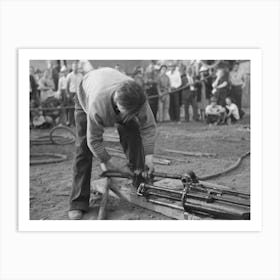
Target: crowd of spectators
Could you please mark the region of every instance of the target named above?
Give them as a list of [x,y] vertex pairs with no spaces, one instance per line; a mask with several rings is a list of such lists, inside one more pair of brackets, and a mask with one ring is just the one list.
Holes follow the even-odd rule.
[[[206,61],[188,61],[188,64],[183,61],[163,61],[151,60],[146,67],[141,66],[137,66],[133,73],[125,73],[132,77],[143,89],[148,96],[149,102],[155,118],[157,122],[179,122],[183,121],[188,122],[191,120],[205,122],[210,125],[232,124],[237,122],[243,117],[244,113],[242,109],[242,92],[245,85],[245,76],[239,69],[239,65],[238,61],[231,61],[231,63],[224,61],[215,61],[211,64]],[[61,65],[61,61],[56,61],[43,72],[30,66],[30,102],[31,108],[30,112],[31,126],[42,128],[60,124],[71,126],[75,126],[74,113],[74,98],[78,89],[82,76],[78,71],[77,63],[75,62],[68,68],[66,63]],[[116,70],[123,72],[120,65],[114,65]]]
[[182,117],[185,122],[190,122],[190,108],[191,106],[192,118],[195,121],[200,121],[215,125],[235,123],[242,118],[244,114],[241,103],[242,97],[242,92],[246,82],[245,75],[239,69],[239,61],[233,61],[229,62],[223,61],[218,61],[211,64],[203,61],[198,61],[190,62],[187,66],[182,62],[172,62],[164,63],[154,60],[144,69],[141,67],[137,67],[134,76],[135,80],[142,86],[149,98],[150,105],[157,121],[162,122],[170,121],[177,122],[182,122]]

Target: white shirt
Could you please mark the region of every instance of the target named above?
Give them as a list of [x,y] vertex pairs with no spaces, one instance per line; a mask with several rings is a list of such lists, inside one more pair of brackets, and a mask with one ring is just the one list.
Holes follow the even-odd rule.
[[180,73],[178,69],[175,69],[173,73],[171,71],[167,72],[167,76],[168,76],[170,80],[170,84],[171,88],[179,88],[182,84],[181,77]]
[[77,93],[80,82],[82,78],[82,75],[80,73],[74,74],[76,73],[72,72],[67,75],[67,84],[69,81],[69,91],[73,93]]
[[240,119],[239,112],[238,108],[236,104],[232,103],[231,105],[226,105],[226,107],[229,111],[229,113],[231,113],[235,119],[239,120]]
[[60,77],[58,85],[58,91],[60,92],[62,90],[66,90],[67,84],[67,77],[63,76],[61,77]]

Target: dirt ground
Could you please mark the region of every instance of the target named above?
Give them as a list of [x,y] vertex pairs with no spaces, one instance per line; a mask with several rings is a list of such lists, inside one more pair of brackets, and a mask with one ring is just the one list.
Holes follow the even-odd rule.
[[[218,172],[228,167],[232,164],[243,154],[250,150],[250,132],[247,128],[250,122],[248,114],[239,125],[210,127],[202,123],[196,122],[183,123],[179,124],[171,123],[159,124],[156,146],[156,154],[168,157],[177,157],[181,159],[180,161],[172,160],[171,166],[159,165],[155,165],[156,171],[182,174],[187,170],[192,169],[198,176],[202,176]],[[72,164],[75,148],[75,144],[61,145],[35,145],[31,144],[31,153],[58,153],[67,155],[67,160],[63,162],[54,164],[34,165],[30,166],[30,219],[35,220],[45,219],[54,220],[67,219],[67,213],[69,202],[69,195],[71,191],[72,175]],[[142,220],[155,219],[170,219],[165,216],[132,205],[114,198],[110,197],[107,216],[108,219]],[[250,192],[250,157],[247,157],[237,169],[228,174],[209,181],[214,182],[243,191]],[[191,152],[196,152],[215,153],[217,157],[198,157],[179,155],[168,153],[163,149],[173,149]],[[95,219],[98,212],[98,202],[90,203],[90,211],[84,217],[84,219]],[[94,159],[92,171],[92,180],[97,179],[101,171],[99,167],[98,162]],[[30,135],[32,138],[44,135],[48,135],[49,130],[31,130]],[[119,143],[106,143],[109,147],[120,148]],[[114,128],[108,130],[109,133],[117,135]]]

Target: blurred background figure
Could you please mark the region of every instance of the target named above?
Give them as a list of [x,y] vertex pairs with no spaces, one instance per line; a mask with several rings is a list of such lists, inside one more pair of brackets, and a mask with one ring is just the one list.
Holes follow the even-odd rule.
[[50,70],[48,69],[44,71],[43,76],[39,81],[40,99],[41,102],[45,101],[48,97],[50,97],[54,96],[54,84],[50,74]]
[[192,67],[190,66],[189,66],[186,71],[186,75],[183,76],[183,85],[188,87],[183,90],[182,97],[185,113],[185,122],[189,122],[190,119],[189,114],[189,109],[190,105],[192,107],[193,115],[193,120],[198,120],[197,96],[197,88],[195,79]]
[[[61,106],[63,107],[67,106],[67,68],[64,66],[62,66],[60,72],[60,76],[58,84],[58,98],[59,98],[61,102]],[[67,118],[66,109],[61,108],[60,121],[60,123],[65,125],[68,121],[69,122]]]
[[74,112],[74,108],[75,100],[79,85],[82,78],[82,76],[78,71],[78,66],[77,62],[74,62],[72,65],[72,72],[70,72],[67,76],[67,84],[66,88],[67,98],[67,106],[73,106],[73,109],[66,109],[67,119],[67,125],[70,126],[75,126]]
[[136,83],[140,85],[143,90],[145,90],[145,83],[143,73],[143,68],[141,66],[137,66],[134,71],[133,77]]
[[149,99],[149,103],[153,113],[155,120],[156,120],[158,108],[158,95],[157,82],[158,72],[157,61],[155,60],[151,60],[149,64],[146,68],[145,73],[145,79],[144,77],[145,83],[145,90],[148,97],[148,98],[152,96],[154,97]]
[[180,98],[181,92],[175,90],[179,89],[182,84],[181,78],[181,74],[180,73],[178,68],[177,70],[176,64],[172,63],[170,65],[170,69],[167,73],[168,78],[169,76],[171,91],[175,91],[174,93],[170,92],[170,102],[169,113],[171,121],[175,121],[179,122],[180,120]]
[[216,78],[212,85],[213,87],[212,93],[217,99],[218,104],[224,107],[225,107],[225,98],[228,96],[229,92],[229,76],[227,71],[225,67],[218,67],[216,73]]
[[29,78],[30,84],[29,82],[30,86],[30,101],[33,100],[36,102],[39,102],[39,96],[38,85],[35,78],[34,73],[35,73],[34,68],[33,66],[30,66],[30,73]]
[[212,80],[210,74],[209,76],[209,71],[207,67],[202,65],[199,71],[200,79],[200,92],[198,102],[198,107],[200,114],[200,120],[204,121],[205,119],[205,109],[208,104],[209,104],[209,100],[211,96],[212,92]]
[[60,60],[57,60],[53,62],[52,67],[51,76],[52,74],[52,79],[54,83],[54,90],[57,91],[58,89],[58,83],[60,75],[60,68],[61,68],[60,64]]
[[241,72],[243,71],[239,71],[239,63],[237,62],[233,64],[233,68],[229,75],[229,79],[231,84],[231,88],[230,95],[233,101],[237,105],[241,119],[244,114],[244,113],[242,110],[242,96],[243,90],[246,84],[245,82],[246,80],[244,73]]
[[167,66],[166,65],[162,65],[159,70],[159,75],[157,85],[159,95],[158,104],[158,121],[160,122],[169,121],[170,119],[169,112],[170,98],[169,94],[170,90],[170,83],[169,78],[166,74],[167,70]]
[[239,112],[237,105],[233,103],[230,97],[227,97],[225,101],[226,101],[226,113],[227,113],[226,117],[226,121],[228,125],[233,124],[234,124],[240,119]]
[[224,123],[226,115],[225,110],[225,108],[220,105],[217,104],[217,98],[213,96],[210,100],[211,101],[209,105],[206,107],[205,112],[207,124],[212,125],[218,125]]

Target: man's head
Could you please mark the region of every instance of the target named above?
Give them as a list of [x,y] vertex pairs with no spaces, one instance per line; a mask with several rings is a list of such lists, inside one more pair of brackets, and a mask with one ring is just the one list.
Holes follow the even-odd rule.
[[237,62],[236,61],[233,65],[233,71],[236,71],[237,72],[239,68],[239,63]]
[[232,103],[232,101],[230,97],[227,97],[225,100],[225,101],[227,105],[231,105]]
[[115,70],[120,71],[121,71],[121,66],[118,64],[115,65]]
[[79,63],[76,62],[72,63],[72,69],[74,73],[77,73],[78,71],[78,64]]
[[218,105],[217,104],[217,98],[215,97],[211,97],[210,101],[212,106]]
[[90,71],[94,69],[93,68],[91,64],[88,60],[80,60],[77,65],[77,68],[79,72],[83,75],[84,75]]
[[167,66],[164,64],[162,65],[161,66],[159,70],[161,75],[165,74],[167,70]]
[[114,96],[114,100],[119,110],[120,111],[124,122],[126,122],[132,119],[139,113],[147,98],[142,88],[133,80],[129,80],[123,83],[122,83],[118,90],[116,92]]

